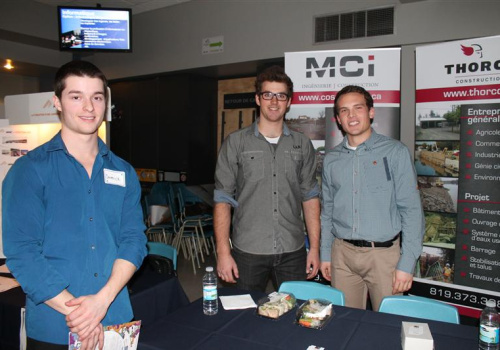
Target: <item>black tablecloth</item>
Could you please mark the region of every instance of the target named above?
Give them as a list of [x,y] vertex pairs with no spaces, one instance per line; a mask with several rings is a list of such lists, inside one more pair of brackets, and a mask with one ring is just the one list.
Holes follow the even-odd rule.
[[[189,301],[177,278],[169,275],[162,275],[143,268],[136,273],[128,285],[132,305],[134,312],[134,316],[136,320],[142,320],[143,329],[146,329],[167,314],[172,312],[178,308],[189,304]],[[0,350],[19,349],[19,333],[21,320],[20,315],[21,308],[25,306],[25,295],[20,287],[18,287],[5,292],[0,293]],[[0,275],[12,277],[10,275],[2,274]]]
[[134,319],[142,321],[142,327],[146,327],[170,313],[181,307],[189,304],[189,300],[181,286],[177,277],[160,274],[147,270],[139,270],[128,285],[132,307],[134,312]]
[[[401,349],[401,321],[428,322],[435,343],[435,350],[449,349],[457,350],[477,349],[477,328],[473,327],[413,318],[337,306],[334,306],[335,315],[323,330],[308,329],[294,324],[295,311],[290,312],[279,320],[271,320],[257,316],[255,309],[224,311],[220,304],[218,314],[213,316],[204,316],[202,309],[202,301],[198,300],[173,312],[151,326],[141,331],[139,342],[139,349],[153,350],[174,349],[200,349],[213,350],[235,349],[239,350],[274,349],[288,350],[297,349],[304,350],[311,345],[321,346],[328,350],[337,349],[379,349],[384,350]],[[247,292],[231,288],[222,288],[219,295],[243,294]],[[252,296],[256,302],[264,294],[251,292]]]

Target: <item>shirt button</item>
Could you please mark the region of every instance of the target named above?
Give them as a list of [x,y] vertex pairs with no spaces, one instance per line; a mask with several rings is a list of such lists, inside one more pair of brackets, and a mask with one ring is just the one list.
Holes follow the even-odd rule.
[[91,217],[90,216],[89,221],[93,221],[93,218]]
[[91,194],[91,190],[89,188],[88,193],[89,194]]
[[94,273],[94,277],[98,277],[98,273]]
[[95,250],[95,245],[91,245],[91,249],[94,250]]
[[276,174],[273,174],[273,177],[276,177]]
[[277,209],[274,209],[274,212],[277,212]]
[[276,193],[278,192],[274,192],[274,195],[278,194]]

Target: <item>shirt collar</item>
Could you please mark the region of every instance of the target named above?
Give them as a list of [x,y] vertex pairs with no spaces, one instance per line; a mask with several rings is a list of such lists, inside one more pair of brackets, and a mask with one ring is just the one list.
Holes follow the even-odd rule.
[[[47,151],[50,152],[61,150],[67,152],[67,149],[63,141],[61,136],[61,132],[59,131],[47,144]],[[103,141],[99,138],[98,139],[98,145],[99,151],[98,151],[101,156],[105,156],[109,153],[109,149]]]
[[[367,150],[369,150],[373,148],[374,144],[378,141],[381,136],[381,135],[376,132],[372,127],[371,129],[371,133],[370,137],[366,141],[356,147],[358,150],[361,146]],[[347,136],[345,136],[343,142],[343,148],[350,151],[351,150],[347,147],[348,141]]]
[[[257,137],[258,137],[260,133],[258,127],[258,123],[260,119],[261,118],[257,118],[253,124],[252,126],[253,128],[253,134]],[[284,136],[288,136],[290,135],[290,131],[285,122],[283,122],[283,134]]]

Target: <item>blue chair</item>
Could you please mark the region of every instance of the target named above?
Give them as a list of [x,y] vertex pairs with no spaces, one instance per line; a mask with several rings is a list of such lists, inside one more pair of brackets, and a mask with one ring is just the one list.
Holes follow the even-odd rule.
[[379,312],[394,314],[405,316],[420,318],[457,324],[460,323],[458,311],[455,307],[442,302],[427,298],[415,296],[388,296],[383,299],[379,308]]
[[184,196],[183,192],[185,189],[185,187],[179,186],[177,189],[177,196],[179,207],[180,217],[183,222],[196,222],[198,226],[202,245],[205,249],[206,254],[209,255],[209,250],[208,246],[211,246],[215,257],[217,257],[216,252],[214,237],[213,226],[213,215],[206,213],[198,215],[186,215],[186,210]]
[[164,243],[158,242],[147,242],[148,254],[152,254],[162,256],[172,260],[174,270],[177,270],[177,250],[172,246]]
[[182,251],[185,259],[191,259],[194,273],[196,275],[196,264],[199,269],[200,267],[200,257],[203,262],[205,262],[202,250],[202,243],[200,238],[199,225],[199,220],[183,220],[180,214],[177,210],[172,190],[167,196],[172,216],[174,220],[174,225],[176,232],[172,244],[176,248],[179,253]]
[[296,298],[299,299],[305,300],[317,298],[318,299],[323,299],[327,300],[336,305],[345,306],[345,298],[343,292],[330,286],[310,281],[287,281],[282,283],[279,289],[279,292],[286,292],[293,293]]
[[[158,223],[152,222],[151,217],[151,210],[152,206],[162,206],[169,205],[167,195],[163,196],[158,194],[149,194],[144,197],[144,199],[146,210],[147,218],[146,222],[147,226],[145,233],[149,241],[164,242],[162,243],[170,244],[172,241],[172,237],[175,233],[175,228],[173,222],[162,223]],[[165,207],[166,212],[171,214],[172,212],[170,207],[168,208]]]

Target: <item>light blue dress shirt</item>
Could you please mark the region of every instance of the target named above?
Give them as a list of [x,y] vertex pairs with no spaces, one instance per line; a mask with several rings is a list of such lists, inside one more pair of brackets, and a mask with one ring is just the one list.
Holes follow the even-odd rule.
[[331,248],[334,238],[382,242],[390,240],[402,231],[402,247],[397,269],[412,274],[416,261],[421,253],[425,225],[419,192],[417,187],[416,174],[407,147],[400,142],[379,134],[372,129],[371,137],[354,150],[347,148],[347,138],[326,155],[323,164],[321,230],[321,261],[331,261]]
[[[67,150],[59,133],[50,141],[35,149],[16,161],[8,173],[3,183],[2,207],[4,252],[7,258],[7,265],[21,285],[27,295],[26,306],[26,325],[28,337],[41,341],[59,344],[68,344],[68,330],[65,320],[65,316],[43,303],[67,289],[75,297],[97,293],[109,279],[114,261],[119,258],[126,260],[139,267],[147,252],[145,230],[140,203],[141,190],[135,171],[129,164],[112,153],[101,140],[90,179],[86,170]],[[127,289],[123,288],[112,303],[102,323],[106,325],[128,322],[133,316]]]

